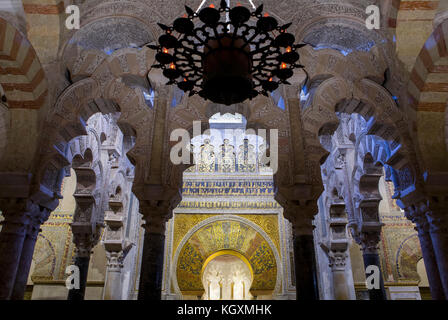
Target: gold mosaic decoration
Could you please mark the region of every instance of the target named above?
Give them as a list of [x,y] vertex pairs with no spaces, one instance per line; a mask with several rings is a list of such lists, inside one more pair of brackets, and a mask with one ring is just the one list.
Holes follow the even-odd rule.
[[[175,214],[174,219],[173,245],[172,256],[173,256],[177,249],[181,240],[184,238],[188,231],[201,222],[211,217],[217,216],[215,214]],[[257,214],[252,215],[248,214],[243,215],[235,215],[253,222],[259,226],[269,237],[275,245],[279,253],[280,251],[280,241],[279,234],[278,217],[277,215]]]
[[73,193],[76,185],[76,179],[73,171],[72,175],[64,179],[61,188],[61,192],[64,198],[60,202],[59,206],[52,212],[49,218],[41,227],[42,231],[39,235],[37,239],[33,256],[34,266],[31,276],[32,282],[47,281],[59,281],[66,279],[65,271],[67,266],[71,264],[75,249],[75,246],[72,240],[72,234],[70,226],[73,220],[73,216],[75,208],[75,202],[73,197]]
[[255,230],[242,222],[232,221],[218,221],[207,225],[197,231],[187,242],[182,248],[180,252],[177,264],[177,278],[179,287],[181,291],[199,291],[203,290],[201,275],[201,271],[205,260],[211,255],[218,251],[229,249],[239,252],[249,261],[254,273],[254,279],[252,285],[251,290],[269,291],[275,288],[277,273],[277,268],[275,256],[266,240]]

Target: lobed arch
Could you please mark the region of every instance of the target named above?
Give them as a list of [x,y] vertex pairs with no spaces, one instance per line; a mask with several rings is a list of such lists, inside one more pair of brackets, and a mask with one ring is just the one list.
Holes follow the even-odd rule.
[[[333,169],[328,175],[325,180],[324,183],[324,187],[326,191],[327,194],[326,205],[330,205],[334,202],[337,201],[336,202],[344,199],[345,189],[346,188],[340,178]],[[329,163],[326,162],[325,167],[332,168],[333,166],[332,161]]]
[[358,113],[368,121],[369,130],[369,134],[373,134],[388,140],[396,141],[400,142],[404,130],[406,130],[402,116],[390,94],[383,88],[371,80],[364,79],[357,83],[351,83],[341,78],[335,77],[326,80],[319,86],[314,95],[311,107],[303,111],[303,122],[305,134],[305,144],[308,148],[312,147],[318,151],[313,155],[316,160],[322,163],[328,154],[326,150],[320,146],[319,134],[333,134],[339,124],[339,120],[335,113],[339,112],[351,114]]
[[[309,35],[311,31],[317,30],[325,33],[326,29],[323,29],[322,26],[329,25],[333,27],[340,25],[351,25],[353,29],[361,34],[365,34],[366,29],[365,26],[366,12],[365,14],[366,7],[372,4],[376,4],[382,6],[382,0],[375,0],[371,1],[365,0],[358,0],[358,1],[331,3],[317,2],[312,2],[306,6],[306,12],[301,12],[304,10],[298,10],[294,13],[292,12],[295,16],[292,22],[297,26],[294,33],[297,39],[304,39]],[[336,37],[340,36],[340,34],[336,32]]]
[[[78,81],[65,90],[59,97],[54,108],[48,118],[47,123],[50,133],[42,144],[47,148],[54,145],[56,149],[46,154],[42,162],[46,163],[51,162],[53,157],[60,158],[57,150],[74,138],[85,134],[85,124],[92,115],[98,112],[105,114],[120,112],[118,123],[120,128],[126,129],[127,134],[135,134],[137,138],[133,148],[128,152],[131,162],[137,164],[138,158],[144,156],[148,146],[141,147],[141,144],[146,143],[144,131],[147,131],[147,124],[152,122],[152,111],[146,106],[140,88],[130,88],[123,83],[122,76],[128,74],[134,74],[138,76],[146,75],[149,68],[146,55],[148,50],[135,51],[126,49],[116,53],[100,64],[93,76]],[[138,65],[131,68],[126,63],[140,61]],[[122,55],[126,59],[121,59],[125,64],[115,63]],[[139,58],[135,55],[144,53]],[[130,53],[132,57],[128,58]]]
[[[156,8],[147,3],[139,1],[124,1],[116,2],[106,1],[98,2],[92,1],[80,4],[80,9],[82,13],[81,25],[79,30],[72,30],[65,33],[61,41],[61,45],[58,56],[62,63],[71,73],[74,77],[74,79],[91,74],[95,69],[100,64],[117,50],[125,48],[137,48],[158,38],[160,31],[156,23],[165,20]],[[110,40],[101,48],[87,42],[86,37],[91,32],[98,34],[103,34],[118,26],[120,23],[123,26],[118,28],[119,32],[114,32],[117,47],[109,48]],[[105,42],[100,37],[97,43]],[[121,32],[127,32],[127,36],[122,36]]]
[[[320,83],[329,78],[334,77],[339,77],[354,81],[360,80],[366,78],[370,79],[379,84],[384,83],[384,77],[387,67],[387,63],[383,54],[377,50],[378,46],[373,47],[369,52],[361,51],[354,51],[345,56],[339,51],[332,48],[328,48],[316,50],[309,45],[300,50],[301,58],[301,63],[306,66],[308,78],[308,88],[314,82]],[[348,64],[350,67],[346,68]]]
[[378,186],[379,180],[383,175],[383,168],[381,164],[368,152],[364,156],[362,164],[362,174],[359,179],[360,180],[355,180],[355,183],[359,192],[363,199],[370,198],[380,198],[379,188]]
[[394,152],[392,151],[388,142],[376,136],[368,135],[365,131],[359,138],[356,143],[356,150],[355,165],[351,174],[354,182],[355,194],[363,195],[367,193],[363,191],[363,186],[371,180],[372,196],[377,191],[376,187],[378,183],[378,177],[384,176],[386,181],[392,181],[395,188],[395,193],[392,198],[397,198],[415,190],[415,185],[417,181],[415,169],[407,159],[397,168],[393,167]]
[[124,169],[120,168],[119,170],[113,170],[110,175],[108,181],[108,185],[106,185],[107,191],[106,196],[104,200],[105,211],[110,210],[114,211],[116,215],[117,214],[121,215],[123,219],[123,224],[127,224],[127,216],[126,212],[128,204],[129,198],[127,190],[131,190],[130,189],[132,182],[128,183]]
[[121,201],[125,200],[125,197],[123,197],[127,189],[127,187],[126,174],[124,170],[120,168],[120,170],[118,170],[112,173],[110,177],[110,182],[108,188],[108,194],[110,199],[113,199]]
[[76,205],[71,227],[73,235],[73,241],[79,250],[85,250],[82,245],[87,239],[91,239],[92,243],[96,243],[99,239],[101,235],[100,231],[102,227],[104,218],[103,213],[101,199],[104,176],[103,177],[104,170],[100,160],[94,158],[93,149],[87,148],[83,154],[76,154],[72,160],[72,167],[76,175],[76,188],[74,194]]
[[101,156],[100,152],[102,143],[101,136],[106,132],[106,120],[97,113],[97,118],[100,124],[95,126],[89,126],[87,130],[87,135],[80,136],[72,140],[68,145],[65,157],[70,162],[72,167],[77,175],[85,169],[89,169],[90,171],[87,175],[90,179],[94,179],[94,185],[92,180],[88,181],[92,184],[90,186],[92,193],[99,193],[101,188],[102,188],[105,180],[104,171],[104,166],[101,160]]

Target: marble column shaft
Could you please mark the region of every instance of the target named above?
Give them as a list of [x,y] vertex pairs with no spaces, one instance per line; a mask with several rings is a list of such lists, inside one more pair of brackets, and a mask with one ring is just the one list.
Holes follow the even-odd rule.
[[35,246],[40,229],[41,221],[34,219],[28,226],[22,249],[19,265],[11,298],[13,300],[23,300],[26,289],[30,269],[34,252]]
[[294,243],[294,254],[295,268],[297,300],[319,300],[316,262],[313,235],[311,234],[295,234],[293,239]]
[[[416,224],[416,228],[418,235],[423,257],[426,271],[430,288],[431,296],[433,300],[444,300],[445,297],[436,258],[429,229],[429,224],[425,215],[425,211],[414,211],[410,214],[406,215]],[[409,213],[410,209],[406,211]]]
[[79,289],[73,289],[69,290],[68,296],[67,300],[71,300],[78,301],[84,300],[85,296],[86,287],[90,260],[90,254],[81,254],[77,253],[74,263],[79,269]]
[[331,251],[328,253],[330,262],[330,267],[332,271],[333,278],[334,296],[334,300],[350,300],[350,294],[348,285],[346,277],[346,272],[345,270],[347,254],[345,251],[341,252],[337,251]]
[[0,201],[4,219],[2,223],[2,229],[0,233],[0,300],[19,299],[23,299],[35,244],[39,227],[43,221],[39,221],[38,225],[33,225],[33,219],[40,219],[43,209],[27,199],[5,199]]
[[15,280],[19,265],[22,250],[26,234],[26,228],[27,230],[25,213],[21,212],[8,213],[4,212],[5,219],[2,223],[2,229],[0,235],[0,300],[10,300],[13,291]]
[[148,230],[145,232],[140,277],[138,300],[161,300],[161,296],[163,273],[163,267],[165,239],[165,235],[160,233],[153,233]]
[[387,297],[384,285],[384,280],[383,280],[379,255],[377,251],[376,252],[366,251],[367,250],[363,251],[363,255],[364,267],[366,268],[371,265],[377,266],[380,272],[379,273],[380,288],[378,289],[373,288],[368,290],[369,294],[370,300],[387,300]]
[[428,221],[430,226],[429,231],[437,263],[439,273],[444,293],[446,299],[448,296],[448,215],[448,210],[444,210],[440,208],[432,209],[427,212]]
[[104,289],[104,300],[121,300],[122,296],[121,275],[122,275],[123,261],[124,257],[123,251],[118,252],[106,252],[108,261],[107,266],[107,272],[106,281]]
[[[384,285],[384,281],[382,275],[381,267],[380,258],[378,251],[378,245],[380,241],[381,237],[380,238],[381,231],[380,226],[374,229],[361,231],[356,238],[357,243],[361,245],[363,257],[365,272],[369,266],[374,266],[378,267],[379,273],[379,277],[380,285],[379,289],[371,288],[373,289],[368,289],[370,300],[387,300],[387,297]],[[365,273],[367,278],[370,274]]]

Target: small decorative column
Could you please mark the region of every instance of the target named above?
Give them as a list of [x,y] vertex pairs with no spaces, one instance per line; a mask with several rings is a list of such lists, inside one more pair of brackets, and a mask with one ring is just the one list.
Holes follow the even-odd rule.
[[113,251],[106,251],[107,261],[107,273],[105,286],[104,291],[104,300],[121,300],[122,296],[121,292],[122,288],[121,284],[122,282],[121,276],[122,274],[123,263],[125,256],[124,252],[122,251],[117,252]]
[[123,213],[123,204],[119,196],[121,195],[114,195],[109,201],[109,206],[110,210],[106,211],[105,216],[105,221],[106,227],[103,242],[106,251],[107,261],[107,270],[106,281],[104,291],[104,300],[121,300],[122,296],[122,282],[121,278],[124,260],[126,256],[133,244],[131,243],[126,244],[125,242],[123,230],[123,222],[124,218]]
[[378,251],[378,244],[380,240],[380,231],[365,231],[360,233],[360,239],[363,255],[364,267],[366,268],[369,266],[374,266],[378,267],[379,271],[379,277],[380,285],[379,289],[369,289],[369,294],[370,300],[387,300],[381,268],[380,259]]
[[348,248],[348,241],[346,233],[346,226],[348,222],[346,217],[345,208],[345,204],[342,202],[331,205],[330,210],[330,238],[327,244],[321,244],[322,247],[327,254],[329,259],[329,265],[332,271],[333,278],[334,296],[335,300],[349,300],[350,298],[349,288],[347,284],[346,273],[346,260],[348,256],[347,250]]
[[427,275],[430,288],[431,296],[433,300],[444,300],[445,296],[438,268],[435,254],[431,238],[429,224],[426,216],[427,208],[424,203],[417,204],[419,205],[409,207],[405,211],[406,217],[413,222],[416,226],[415,228],[418,233],[419,240],[426,270]]
[[354,239],[360,244],[363,252],[364,267],[368,269],[368,266],[377,266],[379,270],[379,277],[380,285],[379,289],[369,289],[370,300],[387,300],[387,296],[385,291],[381,268],[380,259],[378,251],[378,247],[381,237],[381,227],[384,225],[380,222],[379,217],[378,208],[380,200],[376,199],[371,200],[362,200],[359,205],[360,213],[360,228],[359,233]]
[[146,201],[140,204],[140,212],[142,213],[145,223],[143,226],[145,230],[142,259],[139,285],[138,300],[161,300],[162,283],[163,275],[163,267],[165,239],[165,230],[166,222],[170,217],[172,210],[167,206],[159,206],[147,204],[150,201]]
[[90,258],[92,251],[93,247],[97,244],[98,240],[92,233],[83,233],[85,234],[74,233],[73,235],[74,239],[73,240],[76,245],[76,254],[74,260],[74,265],[79,268],[79,274],[80,278],[79,285],[80,283],[79,289],[73,289],[69,290],[68,296],[67,300],[75,300],[77,301],[84,300],[86,288]]
[[429,224],[429,230],[436,259],[442,285],[446,299],[448,296],[448,204],[442,201],[436,202],[432,201],[428,203],[427,217]]
[[328,252],[329,264],[331,268],[333,276],[334,298],[336,300],[350,300],[350,295],[346,277],[345,272],[346,266],[346,262],[348,255],[346,251],[332,250]]
[[75,192],[74,196],[76,201],[76,208],[75,210],[74,221],[71,225],[73,236],[73,241],[76,245],[76,253],[74,261],[74,265],[78,267],[80,272],[80,289],[69,289],[68,300],[84,300],[89,266],[90,258],[93,249],[98,242],[100,234],[101,225],[96,222],[96,217],[95,210],[96,206],[95,197],[88,193],[79,192]]
[[41,231],[40,227],[48,218],[50,214],[50,210],[45,209],[41,209],[41,211],[37,210],[32,217],[30,217],[29,223],[27,226],[26,233],[24,241],[18,269],[11,298],[13,300],[23,300],[25,292],[35,246],[39,232]]
[[[39,210],[38,206],[32,202],[26,199],[10,198],[12,199],[0,199],[0,208],[4,217],[2,224],[2,229],[0,233],[0,300],[8,300],[12,298],[15,283],[21,260],[23,247],[29,230],[30,218],[35,212]],[[29,266],[27,270],[23,267],[22,272],[26,271],[27,278],[28,277]],[[22,258],[25,260],[25,256]]]
[[307,207],[305,208],[296,206],[288,208],[284,211],[289,212],[285,215],[292,222],[293,230],[294,262],[295,262],[296,290],[296,300],[319,300],[319,296],[317,275],[317,271],[313,233],[314,227],[312,223],[314,216],[315,211]]

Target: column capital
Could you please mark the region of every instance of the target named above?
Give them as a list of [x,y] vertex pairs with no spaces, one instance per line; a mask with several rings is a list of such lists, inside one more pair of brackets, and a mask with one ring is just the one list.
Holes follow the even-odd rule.
[[[291,185],[284,185],[280,186],[278,191],[275,196],[275,200],[282,206],[284,210],[283,214],[293,225],[298,230],[300,226],[307,227],[311,227],[314,217],[318,212],[317,201],[322,191],[321,185],[315,185],[303,183],[295,183]],[[311,229],[311,235],[312,233],[312,228]]]
[[408,219],[416,225],[415,230],[420,234],[424,234],[429,232],[429,225],[428,220],[426,216],[426,214],[428,210],[427,204],[424,202],[419,202],[406,208],[405,209],[405,215],[407,219]]
[[76,253],[77,257],[90,257],[91,254],[94,247],[95,247],[99,240],[100,234],[99,230],[96,231],[98,232],[92,233],[73,233],[73,242],[75,243],[76,247]]
[[106,267],[111,271],[119,271],[123,268],[123,264],[125,257],[125,255],[123,251],[116,252],[114,251],[106,251],[107,262]]
[[346,251],[329,251],[328,254],[329,260],[329,264],[330,268],[334,271],[345,271],[346,264],[348,255]]
[[22,233],[24,232],[30,236],[37,237],[41,224],[47,220],[50,214],[50,210],[39,205],[31,200],[24,198],[2,198],[0,201],[0,209],[5,219],[3,223],[6,227],[1,231],[8,233]]
[[365,254],[374,254],[378,253],[378,246],[381,239],[381,234],[380,230],[372,230],[368,231],[363,231],[358,234],[355,238],[355,241],[360,245],[362,250]]
[[427,213],[426,212],[427,219],[429,223],[429,231],[432,233],[437,233],[442,234],[448,237],[448,209],[446,208],[442,208],[438,207],[440,208],[429,209]]
[[313,231],[315,227],[313,224],[314,217],[318,211],[317,204],[313,203],[308,204],[303,206],[290,204],[284,207],[284,217],[288,219],[291,223],[293,228],[294,235],[298,236],[301,235],[313,235]]
[[139,210],[142,215],[145,222],[142,226],[146,232],[164,235],[165,233],[165,224],[172,216],[173,207],[170,201],[163,201],[151,200],[149,201],[141,201],[140,203]]
[[333,271],[344,271],[346,264],[346,260],[348,256],[347,250],[348,246],[347,240],[342,242],[326,242],[320,243],[320,246],[327,255],[329,260],[329,265]]
[[405,216],[414,223],[416,224],[416,230],[420,232],[428,232],[448,234],[448,200],[443,196],[436,196],[420,199],[420,200],[409,206],[405,209]]

